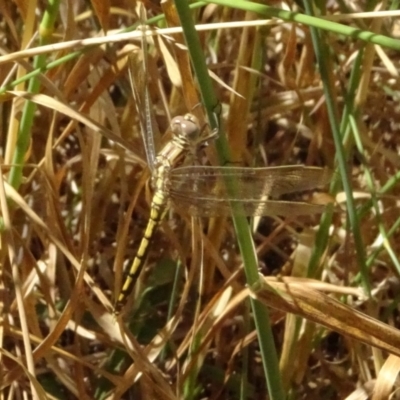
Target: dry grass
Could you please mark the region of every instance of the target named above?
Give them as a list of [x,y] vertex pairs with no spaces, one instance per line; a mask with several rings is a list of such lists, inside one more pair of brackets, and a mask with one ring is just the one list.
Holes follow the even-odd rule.
[[[231,219],[192,221],[183,209],[173,208],[155,234],[146,268],[123,317],[115,319],[111,308],[122,282],[124,265],[134,257],[148,219],[151,194],[141,138],[127,73],[128,55],[139,47],[138,33],[132,31],[130,44],[118,34],[105,39],[100,27],[112,32],[137,23],[133,5],[115,0],[110,10],[93,1],[91,11],[85,2],[76,1],[73,8],[54,8],[55,31],[42,29],[42,44],[58,45],[50,48],[38,46],[37,31],[45,8],[11,2],[2,4],[0,74],[2,114],[0,204],[2,217],[1,258],[2,322],[0,332],[1,398],[25,398],[264,399],[269,395],[249,300],[254,297],[269,308],[283,390],[291,399],[387,398],[398,389],[397,375],[400,365],[399,305],[399,137],[399,55],[394,50],[328,31],[318,39],[326,45],[327,92],[323,90],[321,63],[317,64],[309,26],[272,19],[258,27],[244,25],[259,18],[258,14],[210,5],[195,12],[196,24],[219,23],[216,28],[199,32],[222,110],[222,119],[231,149],[231,163],[249,166],[304,164],[338,169],[337,155],[343,150],[351,191],[346,193],[339,182],[343,169],[334,175],[331,191],[336,203],[333,213],[300,218],[263,218],[253,222],[256,249],[265,283],[256,289],[247,288]],[[166,131],[171,117],[191,110],[206,120],[184,51],[161,35],[156,47],[150,46],[151,93],[160,132]],[[353,15],[344,24],[395,38],[399,36],[397,18],[357,18]],[[331,95],[343,149],[337,148],[326,105]],[[37,85],[21,79],[41,64]],[[215,164],[217,157],[211,145],[200,161]],[[325,13],[344,19],[336,2],[332,1]],[[294,2],[274,2],[275,7],[301,11]],[[149,16],[160,15],[161,9],[145,1]],[[347,2],[352,12],[362,12],[362,2]],[[169,22],[177,23],[175,13],[165,4]],[[226,21],[239,21],[236,29],[225,26]],[[348,195],[354,196],[354,209]]]

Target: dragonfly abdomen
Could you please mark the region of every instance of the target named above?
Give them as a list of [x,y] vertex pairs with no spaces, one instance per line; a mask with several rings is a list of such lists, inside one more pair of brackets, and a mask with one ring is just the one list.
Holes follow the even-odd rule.
[[146,261],[147,256],[154,233],[160,222],[164,217],[167,209],[168,197],[165,187],[166,176],[169,170],[168,166],[164,165],[159,167],[155,183],[156,190],[153,196],[149,220],[136,255],[129,270],[125,279],[124,284],[119,294],[114,307],[114,314],[117,315],[119,314],[126,301],[127,295],[131,292],[140,273]]

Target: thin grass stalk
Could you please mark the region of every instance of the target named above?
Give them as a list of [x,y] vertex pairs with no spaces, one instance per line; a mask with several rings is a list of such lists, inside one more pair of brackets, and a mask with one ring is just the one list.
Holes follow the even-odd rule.
[[[362,113],[361,106],[364,105],[369,84],[372,65],[375,53],[375,47],[371,44],[366,45],[363,68],[358,70],[362,71],[361,76],[363,80],[359,87],[363,88],[356,98],[357,109],[355,110],[354,114],[350,115],[349,122],[353,138],[359,154],[362,158],[365,170],[365,175],[371,196],[369,204],[374,210],[375,216],[379,231],[384,241],[387,252],[398,272],[400,272],[400,264],[398,258],[393,251],[388,240],[388,234],[383,226],[381,214],[378,204],[377,194],[374,186],[372,174],[367,165],[365,158],[366,154],[359,130],[358,126],[358,122]],[[369,270],[367,261],[364,269],[360,269],[361,281],[368,279]],[[378,20],[373,25],[374,29],[379,30],[381,29],[382,21]]]
[[[381,245],[374,251],[372,253],[367,260],[367,268],[368,270],[372,267],[373,263],[380,253],[385,248],[389,254],[393,262],[393,258],[396,260],[395,264],[398,271],[399,271],[398,263],[399,263],[397,256],[394,254],[392,249],[389,244],[389,240],[395,233],[400,225],[400,218],[398,218],[393,224],[389,230],[384,237]],[[393,176],[389,179],[379,192],[379,194],[383,194],[392,190],[395,185],[399,182],[400,178],[400,171]],[[371,198],[364,206],[362,212],[368,212],[371,206],[373,200]]]
[[[32,126],[36,109],[36,104],[27,100],[24,107],[19,128],[18,137],[16,146],[12,162],[13,165],[10,171],[9,182],[16,190],[20,186],[22,178],[22,174],[25,156],[31,141],[31,136]],[[45,45],[49,43],[54,29],[54,25],[58,15],[60,0],[50,0],[47,7],[42,20],[39,31],[40,37],[40,45]],[[38,93],[40,86],[39,78],[35,77],[30,80],[28,87],[28,93]],[[38,55],[34,60],[34,68],[39,70],[46,64],[46,54]]]
[[[34,69],[23,76],[15,80],[4,86],[0,87],[0,95],[5,93],[6,91],[11,90],[20,84],[30,80],[50,70],[66,63],[73,60],[78,57],[82,55],[82,53],[88,51],[93,47],[98,45],[94,45],[92,46],[88,46],[83,49],[78,50],[67,54],[60,58],[50,62],[46,64],[43,63],[38,66],[34,63]],[[145,23],[147,25],[152,25],[156,24],[165,19],[165,14],[160,14],[146,20]],[[123,33],[130,32],[136,30],[140,23],[138,22],[127,28],[120,31],[121,35]],[[204,6],[205,2],[197,2],[190,5],[190,9],[195,9]],[[40,47],[48,43],[40,42]]]
[[39,68],[34,69],[23,76],[15,80],[4,86],[0,87],[0,95],[5,93],[7,91],[12,89],[16,87],[20,84],[38,77],[40,75],[54,68],[64,64],[78,57],[82,54],[83,50],[79,50],[68,54],[58,59],[43,65]]
[[396,263],[395,263],[398,273],[400,273],[398,267],[398,261],[397,257],[393,252],[392,248],[389,244],[389,240],[400,226],[400,218],[398,218],[386,234],[382,241],[382,244],[372,252],[366,262],[367,266],[369,270],[373,265],[376,259],[380,254],[383,249],[386,248],[391,258],[395,257],[396,259]]
[[[24,300],[22,290],[22,286],[18,260],[13,234],[12,223],[7,202],[7,198],[4,189],[3,175],[1,173],[0,180],[0,184],[1,188],[0,193],[0,208],[2,215],[4,226],[4,231],[2,232],[2,236],[4,243],[7,247],[9,260],[13,279],[16,285],[16,299],[18,310],[19,322],[21,326],[22,335],[25,353],[24,355],[26,362],[27,371],[34,377],[36,374],[35,363],[33,357],[33,351],[31,342],[29,339],[29,326],[28,321],[29,319],[26,313],[26,309],[24,306]],[[30,385],[33,398],[38,398],[38,394],[31,380]]]
[[[168,309],[167,314],[166,321],[170,321],[173,317],[175,308],[178,303],[179,295],[179,284],[182,273],[183,267],[181,260],[177,260],[176,264],[175,273],[173,281],[173,285],[171,291],[171,295],[168,302]],[[160,355],[160,360],[163,361],[166,357],[167,353],[167,349],[168,343],[161,352]]]
[[[366,179],[371,196],[370,203],[374,210],[375,217],[377,221],[377,225],[381,236],[385,245],[386,250],[392,262],[398,273],[400,273],[400,263],[397,256],[394,252],[390,245],[389,238],[389,232],[387,232],[383,224],[381,216],[381,212],[378,203],[377,195],[374,184],[372,174],[366,164],[364,162],[365,173]],[[352,119],[353,133],[357,149],[360,155],[364,155],[365,153],[364,147],[359,132],[356,122]],[[370,272],[369,271],[368,265],[372,265],[366,261],[366,272]],[[360,273],[365,272],[361,270]]]
[[[241,350],[241,373],[240,380],[241,384],[240,389],[240,399],[246,399],[250,398],[249,387],[248,373],[250,366],[250,351],[248,346],[244,346]],[[252,329],[251,316],[251,307],[249,302],[244,302],[243,319],[243,337],[246,337]]]
[[[267,17],[271,18],[275,17],[287,21],[293,21],[316,27],[350,37],[353,37],[389,48],[396,50],[400,50],[400,42],[396,39],[391,38],[387,36],[374,34],[371,32],[350,27],[345,25],[320,18],[310,17],[303,14],[279,9],[250,2],[239,0],[235,0],[235,8],[256,12]],[[1,88],[0,89],[0,95],[20,84],[49,70],[65,63],[81,55],[83,50],[80,50],[66,55],[61,58],[33,70],[22,77]],[[199,8],[209,3],[219,4],[225,6],[232,7],[232,2],[225,0],[216,0],[212,1],[197,2],[190,5],[191,9]],[[165,15],[161,14],[145,21],[147,25],[155,24],[163,19]],[[137,23],[121,31],[121,33],[132,31],[137,28]],[[400,3],[400,1],[396,1],[391,5],[390,9],[396,10],[397,8],[393,5]]]
[[[219,129],[219,137],[216,142],[216,146],[220,161],[222,164],[229,160],[229,147],[223,131],[216,116],[218,101],[213,89],[198,36],[194,26],[189,7],[185,0],[176,0],[176,6],[182,25],[183,31],[188,47],[193,67],[199,83],[202,98],[208,117],[211,129]],[[262,304],[251,298],[251,303],[258,335],[262,360],[268,388],[271,399],[281,399],[285,398],[280,377],[278,360],[272,332],[268,310]],[[247,281],[251,287],[256,286],[259,282],[258,264],[253,241],[249,225],[246,218],[235,215],[233,210],[232,216],[239,245],[244,264]],[[228,190],[234,191],[234,182],[228,182]]]
[[[350,226],[354,237],[357,258],[359,267],[365,271],[366,263],[365,249],[362,238],[358,214],[356,208],[351,184],[349,178],[347,163],[347,156],[343,145],[340,127],[338,120],[335,97],[333,90],[330,85],[330,76],[327,64],[328,47],[322,37],[321,33],[312,27],[311,32],[313,44],[320,71],[328,114],[334,141],[336,152],[336,157],[344,188],[347,200],[347,208]],[[362,281],[365,292],[369,294],[371,289],[369,280],[367,278]],[[312,5],[306,0],[303,2],[308,13],[312,13]],[[364,277],[367,277],[366,272]]]
[[326,31],[335,33],[349,37],[384,46],[396,50],[400,50],[400,41],[381,34],[365,30],[358,29],[335,22],[333,22],[323,18],[280,9],[243,0],[235,0],[233,3],[232,0],[208,0],[205,2],[248,11],[252,11],[261,15],[271,18],[276,18],[290,22],[290,21],[295,22]]
[[[357,90],[361,84],[362,74],[365,69],[365,63],[364,59],[366,53],[364,45],[359,51],[353,65],[349,83],[349,90],[345,98],[345,107],[341,124],[341,130],[342,132],[346,131],[349,135],[351,134],[360,155],[364,156],[365,152],[358,130],[357,121],[361,112],[360,110],[355,109],[356,96]],[[363,163],[366,169],[365,171],[371,192],[372,195],[370,200],[363,205],[358,212],[359,220],[373,207],[374,207],[377,218],[380,220],[379,214],[380,214],[377,203],[376,194],[372,182],[371,174],[367,169],[366,163]],[[361,282],[369,281],[368,274],[370,264],[367,259],[364,269],[361,265],[360,272],[354,280],[356,282],[362,281]],[[379,229],[387,244],[389,254],[392,253],[391,258],[398,270],[400,264],[397,259],[391,251],[388,240],[388,235],[384,230],[382,224],[378,223]],[[358,109],[361,107],[358,104]],[[371,62],[370,57],[369,58],[369,62]]]
[[[388,180],[384,186],[378,191],[379,195],[384,195],[384,194],[393,190],[396,184],[398,184],[400,180],[400,171],[399,171],[389,179]],[[360,211],[359,213],[361,218],[365,216],[369,211],[372,206],[372,199],[370,199],[364,203],[362,207],[360,207]]]

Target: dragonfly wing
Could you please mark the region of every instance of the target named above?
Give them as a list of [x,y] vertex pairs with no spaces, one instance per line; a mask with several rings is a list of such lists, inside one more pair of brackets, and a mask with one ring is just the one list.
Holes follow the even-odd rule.
[[153,111],[148,88],[147,45],[143,34],[142,41],[143,51],[131,55],[129,59],[129,72],[131,85],[136,108],[140,123],[140,127],[148,164],[152,171],[154,168],[156,156],[155,137],[159,135],[158,130]]
[[[196,166],[190,166],[173,169],[170,174],[170,185],[171,195],[177,193],[181,196],[186,196],[191,198],[204,197],[210,200],[227,199],[242,201],[257,201],[267,196],[275,198],[285,194],[309,190],[326,185],[332,179],[332,173],[329,169],[323,168],[299,166],[269,167],[259,168]],[[231,195],[228,190],[229,181],[233,188]]]
[[[238,215],[252,216],[271,215],[303,215],[323,212],[326,206],[300,202],[295,202],[269,199],[270,196],[276,197],[283,194],[312,189],[316,187],[326,185],[331,178],[331,173],[328,169],[298,166],[262,168],[210,167],[196,166],[192,167],[181,167],[171,171],[168,186],[169,194],[176,206],[180,208],[184,207],[193,216],[225,216],[234,213]],[[232,189],[228,191],[226,182],[232,180]]]
[[230,216],[233,214],[243,216],[294,216],[307,215],[321,213],[325,210],[326,206],[302,202],[296,202],[276,200],[266,200],[262,201],[252,200],[237,200],[215,199],[199,198],[191,200],[186,197],[179,197],[173,196],[172,201],[178,209],[183,209],[190,215],[198,217],[207,217]]

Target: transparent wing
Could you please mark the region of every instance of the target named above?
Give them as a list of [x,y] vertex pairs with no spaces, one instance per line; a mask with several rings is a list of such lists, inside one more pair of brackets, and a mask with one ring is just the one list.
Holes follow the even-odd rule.
[[[325,206],[301,202],[295,202],[269,199],[286,194],[309,190],[326,185],[332,177],[331,170],[313,167],[293,166],[258,168],[251,168],[196,166],[191,167],[182,167],[172,170],[170,174],[168,188],[170,197],[178,209],[184,207],[191,215],[200,216],[218,216],[231,215],[233,208],[235,213],[248,216],[273,215],[302,215],[323,212]],[[226,182],[230,180],[234,183],[234,196],[228,193]]]
[[179,209],[184,209],[187,214],[198,217],[208,217],[231,216],[232,214],[250,217],[251,216],[292,216],[309,215],[323,212],[327,206],[301,202],[296,202],[275,200],[237,200],[215,199],[211,200],[207,199],[198,199],[191,201],[186,197],[177,197],[173,196],[172,203]]
[[141,131],[145,149],[148,164],[150,169],[153,171],[156,157],[155,138],[159,134],[150,99],[148,84],[148,62],[147,45],[144,34],[145,26],[141,27],[143,33],[142,38],[142,51],[131,55],[129,61],[129,72],[131,85],[137,111],[139,118]]

